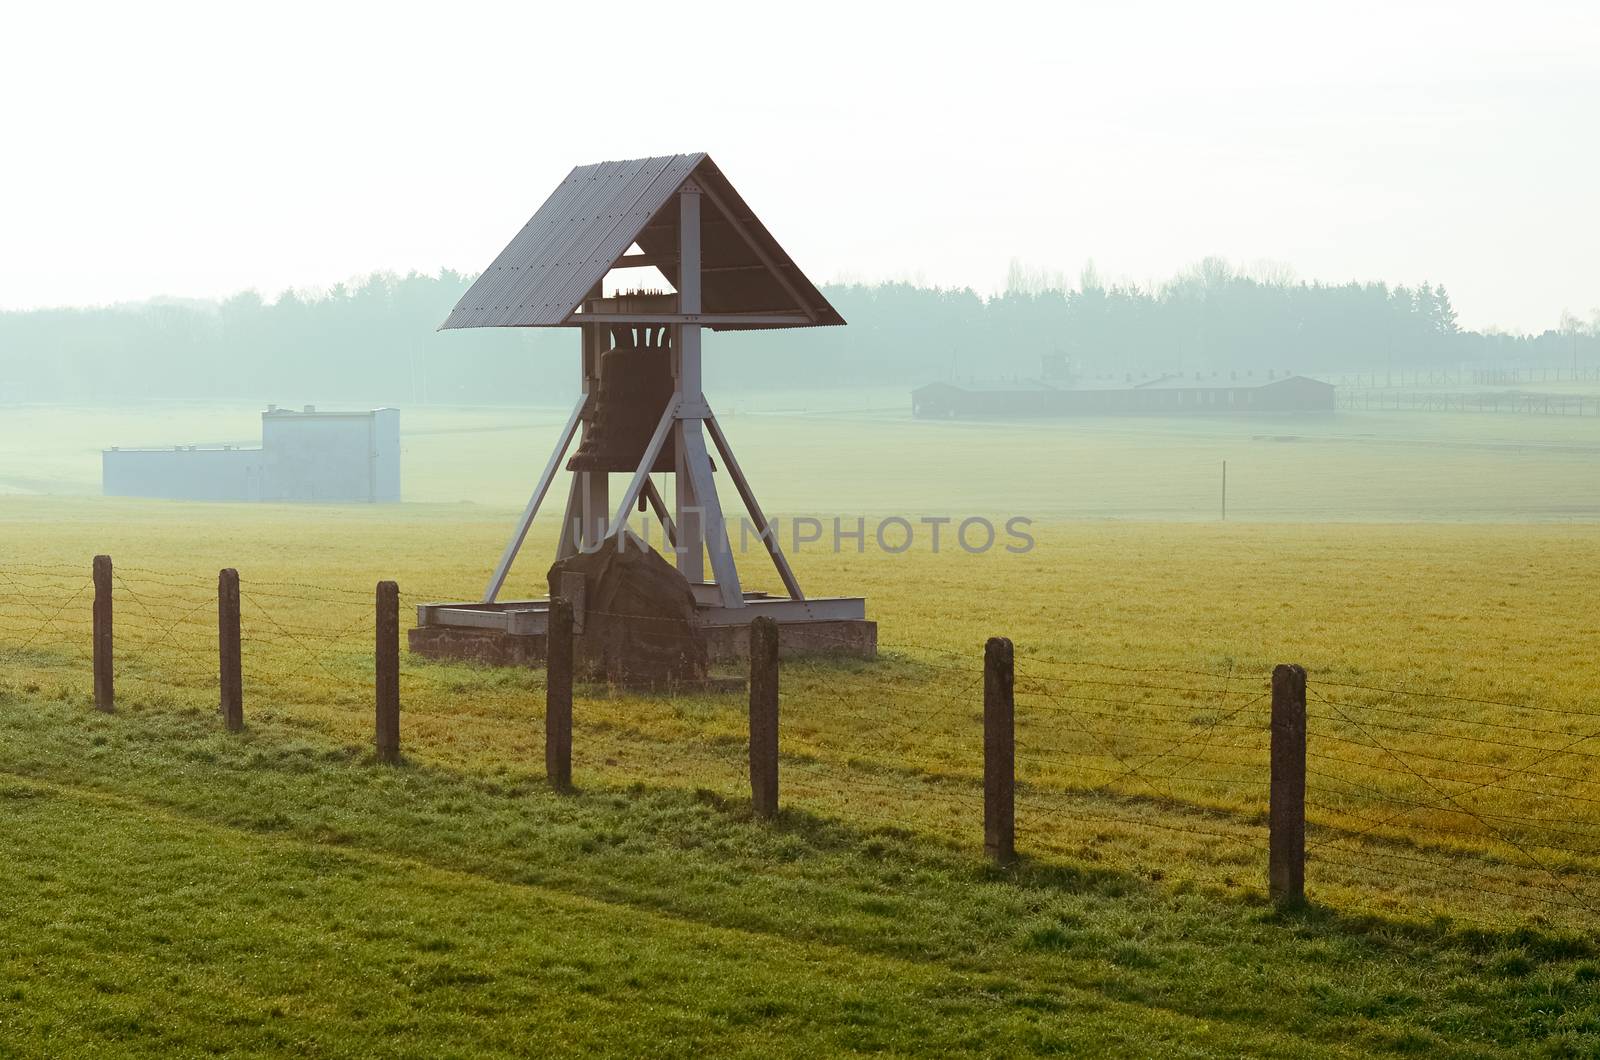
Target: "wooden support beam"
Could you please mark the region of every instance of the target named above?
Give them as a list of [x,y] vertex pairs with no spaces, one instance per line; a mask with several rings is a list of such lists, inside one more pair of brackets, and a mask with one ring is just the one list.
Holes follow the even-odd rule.
[[557,444],[539,478],[531,496],[485,590],[483,602],[490,603],[495,601],[509,573],[510,568],[520,549],[577,429],[588,403],[588,394],[583,394],[577,401],[563,429]]
[[792,312],[711,313],[608,313],[604,312],[584,313],[575,311],[564,320],[565,325],[580,325],[594,323],[661,324],[697,325],[710,327],[757,324],[780,326],[795,326],[815,323],[815,317],[804,313]]
[[669,255],[655,255],[644,253],[638,254],[625,254],[614,262],[612,268],[616,269],[670,265],[677,265],[677,259]]
[[678,421],[674,427],[675,438],[674,505],[677,533],[674,549],[675,564],[680,574],[693,585],[705,582],[704,553],[705,540],[703,511],[695,492],[695,480],[688,467],[688,448],[683,438],[684,422]]
[[726,526],[717,493],[700,421],[685,420],[680,423],[680,442],[686,449],[686,465],[691,478],[703,525],[704,541],[716,581],[726,607],[735,608],[744,607],[745,603]]
[[[678,402],[703,405],[701,353],[701,238],[702,232],[701,197],[699,187],[690,180],[679,192],[678,250],[678,317],[673,344],[675,397]],[[680,539],[675,552],[677,570],[693,585],[704,582],[705,500],[698,493],[699,481],[692,468],[691,454],[686,435],[691,426],[699,430],[699,421],[686,422],[680,419],[674,424],[675,462],[675,517]]]
[[618,536],[626,529],[629,516],[647,482],[666,440],[672,432],[681,402],[676,396],[669,401],[647,446],[633,477],[624,491],[607,536]]
[[[611,268],[620,269],[653,266],[658,268],[675,267],[678,263],[678,258],[669,255],[631,254],[618,258]],[[712,266],[702,266],[701,275],[719,273],[758,271],[767,271],[767,265],[759,261],[749,263]]]
[[817,318],[817,312],[784,272],[783,268],[768,252],[746,225],[737,218],[727,204],[712,188],[702,186],[702,193],[727,219],[752,251],[774,276],[796,304],[813,323]]
[[[673,231],[677,229],[679,223],[672,221],[665,221],[646,225],[639,233]],[[712,217],[704,220],[703,226],[731,227],[734,222],[729,219]]]
[[[579,471],[576,475],[579,482],[580,524],[579,547],[587,552],[597,548],[607,534],[606,521],[610,514],[609,491],[609,474],[604,471]],[[598,394],[601,363],[604,353],[611,348],[613,330],[607,326],[596,324],[585,329],[584,392],[592,397]],[[597,397],[584,421],[583,437],[586,441],[590,431],[594,429],[599,406]],[[591,291],[591,298],[598,297]]]
[[653,480],[647,477],[644,484],[643,493],[656,517],[661,523],[663,528],[665,543],[669,548],[676,547],[676,529],[670,514],[666,508],[664,500],[655,485]]
[[804,601],[804,594],[777,540],[776,532],[768,533],[769,528],[763,512],[735,457],[728,441],[714,415],[708,415],[704,421],[714,444],[749,514],[752,519],[791,599]]
[[578,553],[578,529],[577,525],[580,520],[581,502],[581,480],[579,474],[572,474],[569,490],[568,499],[563,512],[561,530],[555,559],[566,559]]

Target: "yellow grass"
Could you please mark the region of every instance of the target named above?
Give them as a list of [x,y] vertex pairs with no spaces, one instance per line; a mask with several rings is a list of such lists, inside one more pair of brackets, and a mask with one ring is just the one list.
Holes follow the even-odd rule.
[[[816,589],[866,593],[886,651],[882,663],[810,662],[788,666],[784,681],[785,800],[823,812],[906,826],[970,846],[980,841],[978,661],[985,636],[1012,636],[1019,650],[1020,845],[1037,856],[1095,861],[1224,886],[1260,887],[1264,852],[1266,677],[1275,662],[1302,662],[1312,676],[1314,827],[1313,893],[1339,905],[1492,918],[1575,917],[1599,890],[1562,869],[1595,870],[1595,860],[1549,849],[1557,844],[1591,850],[1600,826],[1588,758],[1544,753],[1600,728],[1594,605],[1600,550],[1594,527],[1056,524],[1038,526],[1039,549],[1027,557],[916,552],[894,557],[801,553],[800,576]],[[0,506],[9,553],[0,569],[0,679],[12,687],[87,701],[88,557],[101,550],[117,557],[119,699],[127,710],[214,707],[214,570],[237,565],[243,578],[248,716],[280,718],[353,746],[370,740],[371,584],[395,576],[407,601],[473,597],[504,529],[502,519],[422,506],[392,511],[32,500]],[[586,783],[686,784],[736,794],[741,790],[743,719],[740,697],[637,697],[590,689],[578,707],[577,773]],[[405,740],[408,756],[492,772],[536,772],[541,758],[541,675],[406,662]],[[1563,714],[1338,688],[1333,682],[1415,690],[1574,712]],[[1483,781],[1501,782],[1452,803],[1446,798]],[[1556,818],[1559,832],[1511,818]],[[547,534],[529,543],[534,555],[551,547]],[[1368,837],[1348,838],[1397,812]]]

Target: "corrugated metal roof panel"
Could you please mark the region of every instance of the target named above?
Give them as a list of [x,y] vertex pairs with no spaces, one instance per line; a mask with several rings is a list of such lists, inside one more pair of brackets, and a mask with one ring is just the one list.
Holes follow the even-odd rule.
[[631,243],[634,235],[673,193],[703,155],[693,154],[611,162],[575,167],[472,286],[441,327],[559,326]]
[[[677,250],[677,214],[672,196],[691,175],[719,196],[811,310],[820,326],[845,322],[782,249],[704,152],[605,163],[575,168],[464,295],[440,329],[499,326],[560,327],[634,242],[649,254],[668,257]],[[702,299],[706,313],[775,312],[801,308],[730,223],[708,202],[702,208]],[[661,269],[670,282],[676,283],[676,267],[670,264]],[[770,325],[721,325],[732,330]]]

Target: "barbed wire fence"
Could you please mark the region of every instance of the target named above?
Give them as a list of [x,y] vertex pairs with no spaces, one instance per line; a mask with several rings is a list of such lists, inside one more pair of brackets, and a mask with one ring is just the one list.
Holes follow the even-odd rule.
[[94,588],[90,572],[82,567],[35,563],[10,563],[0,568],[0,667],[17,676],[19,693],[67,698],[82,690],[82,674],[91,666],[91,619],[88,603],[92,600]]
[[[837,662],[791,662],[784,675],[781,695],[783,768],[781,791],[787,805],[802,806],[814,814],[840,818],[858,826],[914,831],[969,847],[983,838],[982,669],[961,653],[942,646],[897,641],[882,663],[860,668],[854,675],[840,674]],[[861,647],[857,635],[806,632],[806,650],[850,659]],[[908,804],[916,807],[915,821],[907,812]]]
[[1405,411],[1593,417],[1600,414],[1600,398],[1582,394],[1551,394],[1508,391],[1477,391],[1441,392],[1368,389],[1346,390],[1336,390],[1336,408],[1345,411]]
[[[1309,895],[1328,904],[1382,905],[1420,914],[1458,914],[1593,925],[1600,913],[1600,712],[1312,677],[1301,700],[1302,752],[1300,814]],[[1102,862],[1159,878],[1189,876],[1250,888],[1265,881],[1274,817],[1274,692],[1261,669],[1143,667],[1022,650],[1006,675],[1010,812],[1016,847],[1027,859]],[[993,838],[992,687],[982,652],[895,638],[872,663],[850,657],[862,648],[859,634],[806,630],[804,644],[829,658],[786,661],[781,688],[781,803],[786,810],[877,831],[916,833],[968,849]],[[377,622],[371,590],[245,577],[239,595],[248,716],[325,728],[344,738],[372,729]],[[612,779],[641,773],[736,800],[756,783],[751,720],[732,697],[692,690],[652,696],[586,683],[576,721],[585,771]],[[113,673],[120,701],[139,707],[218,710],[219,611],[216,579],[137,567],[117,567],[110,582],[118,610]],[[68,564],[0,563],[0,690],[87,704],[96,585],[88,570]],[[474,732],[528,758],[537,757],[546,686],[541,669],[474,667],[401,653],[398,672],[408,742],[434,749]],[[401,614],[451,594],[408,591],[398,595]],[[641,616],[589,611],[590,616],[639,622]]]
[[1555,364],[1466,368],[1389,368],[1350,372],[1313,373],[1317,378],[1347,389],[1413,389],[1425,386],[1513,386],[1534,384],[1600,382],[1600,365]]
[[1467,889],[1511,908],[1531,904],[1593,916],[1600,896],[1600,829],[1582,807],[1600,805],[1592,764],[1599,758],[1600,715],[1546,706],[1327,680],[1310,689],[1309,717],[1317,743],[1308,750],[1307,805],[1316,834],[1307,841],[1311,854],[1331,861],[1359,850],[1364,868],[1400,886],[1426,892]]
[[[1032,826],[1047,821],[1065,852],[1094,857],[1101,847],[1146,848],[1154,832],[1158,848],[1198,847],[1225,882],[1265,863],[1267,850],[1262,835],[1268,795],[1266,694],[1261,676],[1120,665],[1029,655],[1019,662],[1016,703],[1019,828],[1026,843]],[[1159,853],[1139,857],[1146,871],[1157,878],[1182,872]]]

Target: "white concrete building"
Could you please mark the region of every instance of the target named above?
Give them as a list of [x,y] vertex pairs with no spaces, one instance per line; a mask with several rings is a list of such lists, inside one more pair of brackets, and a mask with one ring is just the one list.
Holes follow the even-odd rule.
[[109,448],[103,452],[103,494],[110,496],[229,501],[399,502],[400,496],[398,409],[384,408],[363,412],[319,411],[311,405],[298,412],[271,406],[262,415],[262,444],[259,448],[182,446],[160,449]]

